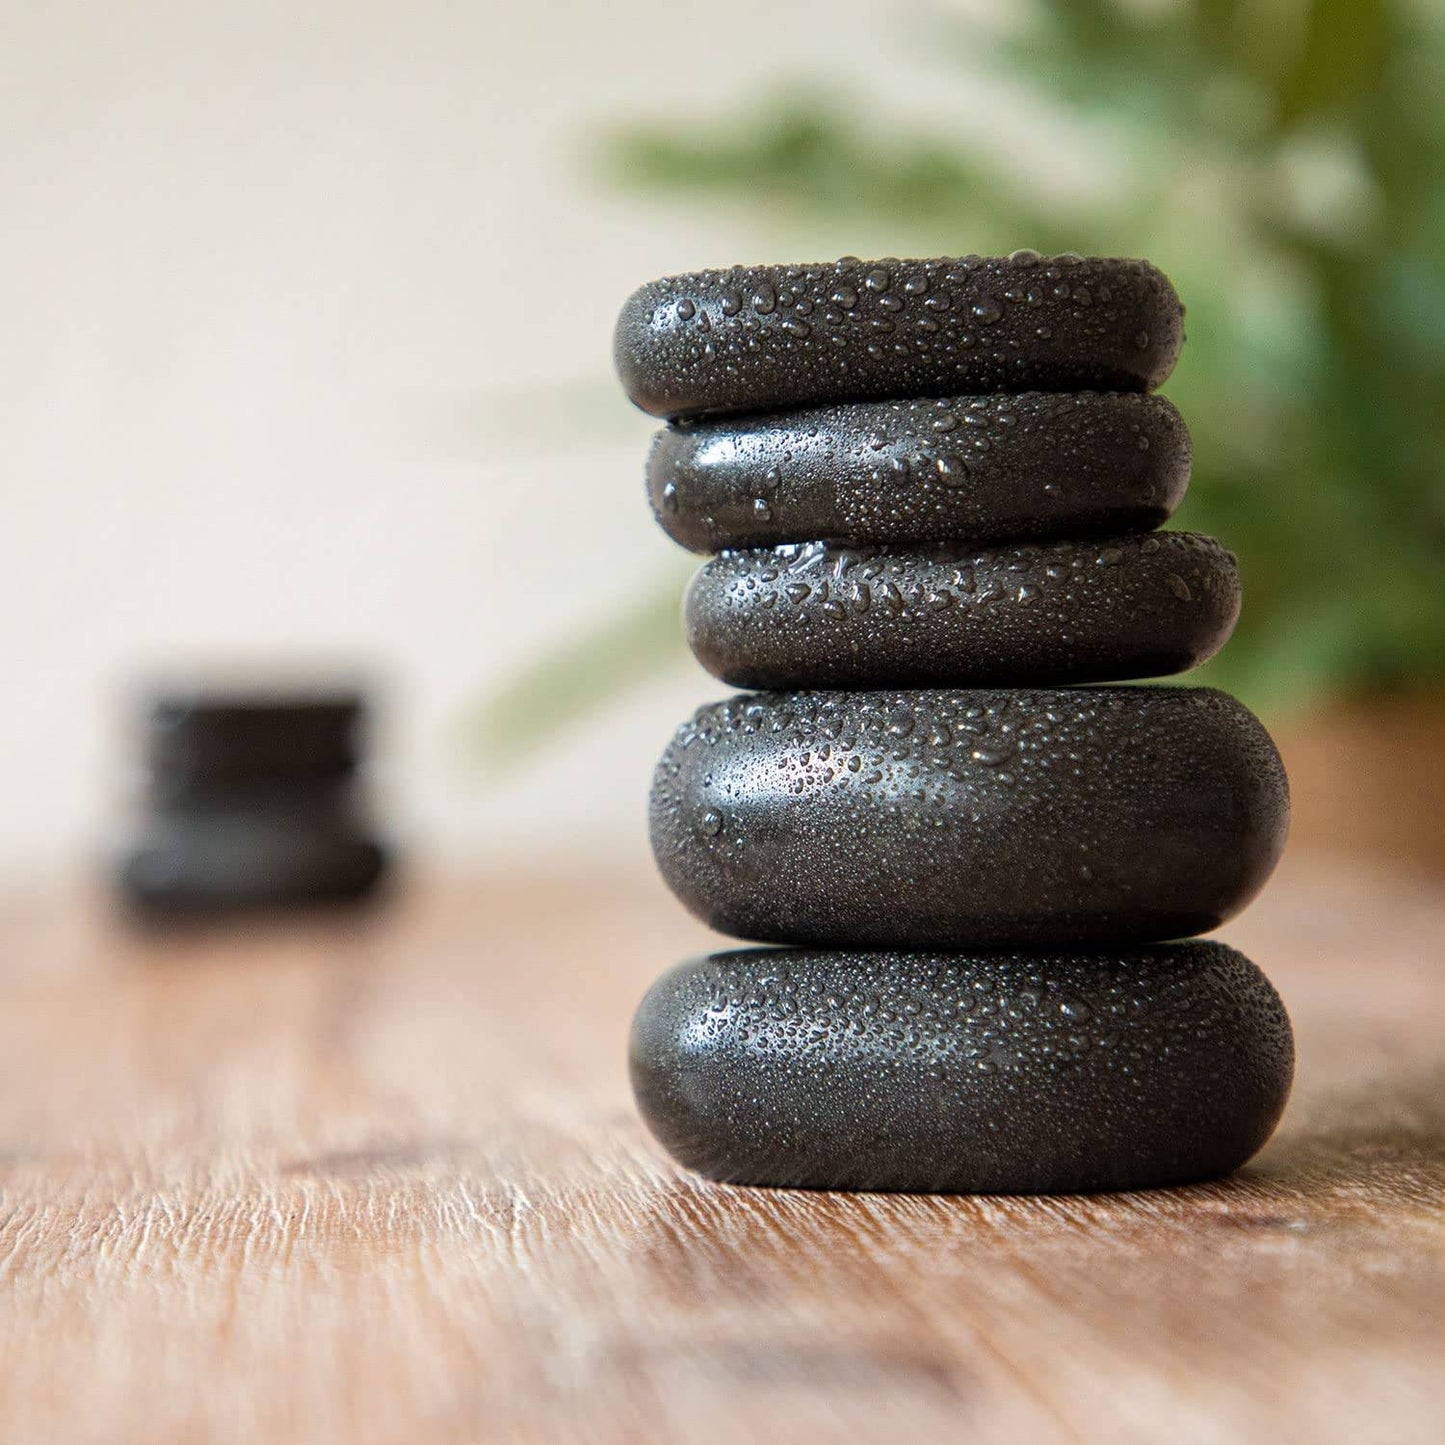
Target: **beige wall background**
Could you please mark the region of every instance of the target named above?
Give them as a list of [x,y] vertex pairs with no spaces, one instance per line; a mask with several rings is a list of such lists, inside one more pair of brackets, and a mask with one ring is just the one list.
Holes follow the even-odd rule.
[[541,645],[674,563],[641,498],[640,467],[650,425],[617,395],[608,375],[611,319],[628,290],[653,274],[764,255],[773,242],[749,218],[649,206],[611,194],[589,178],[587,148],[603,123],[638,116],[699,118],[800,69],[852,86],[888,111],[987,116],[992,93],[959,94],[955,72],[921,68],[898,7],[872,0],[811,4],[669,0],[508,5],[450,0],[81,4],[4,0],[0,5],[0,487],[0,628],[7,690],[0,714],[0,877],[37,874],[93,856],[124,797],[126,686],[154,672],[282,657],[364,663],[391,685],[378,770],[390,814],[414,847],[453,856],[563,848],[642,856],[646,778],[673,723],[717,686],[680,662],[669,679],[607,710],[524,773],[484,787],[462,745],[466,710]]

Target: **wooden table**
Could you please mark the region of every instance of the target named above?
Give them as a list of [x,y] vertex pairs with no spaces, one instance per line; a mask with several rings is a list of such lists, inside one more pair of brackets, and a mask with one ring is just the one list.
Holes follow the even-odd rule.
[[1289,862],[1256,909],[1227,932],[1274,976],[1297,1022],[1297,1092],[1280,1134],[1247,1172],[1220,1184],[1138,1195],[1055,1198],[855,1196],[717,1188],[677,1172],[646,1137],[630,1106],[622,1054],[629,1011],[654,974],[707,941],[650,879],[495,878],[415,887],[373,916],[147,938],[80,895],[0,905],[0,1218],[0,1441],[29,1442],[568,1440],[1437,1441],[1445,1437],[1445,897],[1438,889]]

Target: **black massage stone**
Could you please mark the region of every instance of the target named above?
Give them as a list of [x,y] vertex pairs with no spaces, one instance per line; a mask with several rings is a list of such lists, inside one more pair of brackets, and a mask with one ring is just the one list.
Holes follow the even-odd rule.
[[689,645],[704,667],[733,686],[761,688],[1031,685],[1153,677],[1185,671],[1209,658],[1225,643],[1239,615],[1240,595],[1235,558],[1214,539],[1180,531],[1076,543],[1066,541],[980,551],[952,543],[912,551],[854,548],[818,543],[725,553],[700,570],[688,591],[685,613]]
[[651,804],[651,842],[663,877],[686,906],[721,933],[760,941],[867,948],[1078,947],[1182,938],[1210,930],[1244,906],[1264,883],[1282,850],[1288,815],[1287,785],[1278,754],[1261,724],[1236,700],[1208,688],[1123,688],[772,693],[744,694],[705,707],[679,729],[656,769]]
[[677,1160],[715,1180],[746,1184],[837,1189],[969,1192],[1065,1192],[1177,1185],[1224,1175],[1249,1159],[1268,1138],[1286,1102],[1293,1070],[1293,1041],[1285,1009],[1264,975],[1244,956],[1218,943],[1199,942],[1094,952],[967,955],[798,950],[739,950],[685,962],[658,980],[639,1007],[631,1037],[631,1073],[640,1109],[653,1133]]
[[373,894],[383,877],[388,861],[381,845],[363,833],[345,812],[275,803],[188,807],[159,812],[122,864],[120,882],[126,901],[140,912],[156,915],[201,915],[251,909],[353,902]]
[[121,893],[130,906],[148,916],[212,915],[253,909],[356,901],[375,892],[388,867],[387,853],[374,836],[359,775],[365,741],[366,704],[363,695],[350,689],[311,689],[282,684],[245,689],[209,685],[164,691],[151,702],[145,718],[146,816],[118,868]]
[[265,694],[199,689],[166,693],[153,703],[146,722],[145,749],[149,772],[169,797],[187,791],[224,791],[257,783],[274,785],[290,779],[305,785],[321,780],[346,778],[357,770],[363,702],[352,692]]
[[1190,473],[1190,437],[1177,411],[1165,398],[1134,393],[1028,393],[833,406],[668,427],[656,436],[647,467],[648,494],[661,527],[679,544],[698,552],[823,539],[890,544],[959,539],[977,543],[1152,530],[1168,519],[1184,496]]
[[1168,279],[1146,261],[1017,253],[1009,257],[863,261],[852,258],[817,265],[737,267],[661,279],[641,287],[623,306],[615,336],[615,362],[628,395],[643,411],[666,417],[773,409],[827,402],[1001,391],[1146,391],[1162,383],[1174,365],[1183,337],[1183,309]]

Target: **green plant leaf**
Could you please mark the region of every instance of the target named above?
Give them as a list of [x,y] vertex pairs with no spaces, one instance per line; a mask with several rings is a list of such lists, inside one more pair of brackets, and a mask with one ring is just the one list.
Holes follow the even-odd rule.
[[680,610],[682,578],[662,577],[623,609],[588,628],[569,634],[483,701],[468,731],[484,768],[495,774],[541,750],[606,699],[628,690],[678,664],[682,658]]
[[[997,27],[943,17],[924,36],[934,62],[957,62],[960,86],[985,69],[1076,142],[1070,165],[1099,159],[1093,184],[1056,195],[997,144],[1008,117],[968,134],[951,126],[898,128],[855,97],[806,84],[737,107],[731,118],[678,127],[675,117],[608,136],[602,166],[612,185],[689,205],[748,206],[789,250],[801,235],[843,253],[872,235],[893,255],[1036,248],[1152,256],[1172,276],[1189,306],[1189,343],[1168,388],[1194,434],[1194,480],[1176,524],[1217,533],[1240,557],[1246,608],[1232,643],[1196,677],[1235,690],[1252,705],[1276,714],[1334,692],[1445,683],[1445,324],[1445,7],[1422,0],[1205,0],[1147,7],[1108,0],[1042,0]],[[489,704],[481,731],[497,757],[509,756],[682,652],[672,587],[587,637],[562,647]],[[1310,185],[1309,156],[1345,158],[1357,200],[1320,225],[1284,184]]]

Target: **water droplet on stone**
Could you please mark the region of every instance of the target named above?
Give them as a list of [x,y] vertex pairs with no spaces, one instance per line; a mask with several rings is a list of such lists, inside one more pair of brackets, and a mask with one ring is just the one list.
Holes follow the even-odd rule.
[[986,767],[998,767],[1010,760],[1013,755],[1013,747],[1004,743],[997,744],[981,744],[973,748],[970,753],[972,760]]
[[968,463],[961,457],[952,453],[939,456],[935,465],[941,483],[946,487],[953,488],[965,485],[968,479]]

